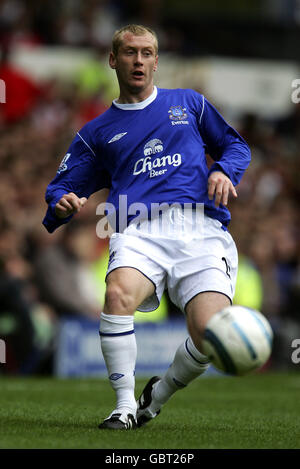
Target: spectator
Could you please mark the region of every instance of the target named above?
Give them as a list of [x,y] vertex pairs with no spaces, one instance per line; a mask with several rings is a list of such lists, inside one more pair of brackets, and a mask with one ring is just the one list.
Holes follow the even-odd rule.
[[4,81],[6,89],[6,105],[0,108],[1,112],[0,116],[2,121],[5,125],[16,123],[28,116],[33,109],[38,99],[42,92],[42,89],[27,76],[22,72],[10,64],[8,58],[9,50],[4,48],[1,55],[0,70],[0,78]]

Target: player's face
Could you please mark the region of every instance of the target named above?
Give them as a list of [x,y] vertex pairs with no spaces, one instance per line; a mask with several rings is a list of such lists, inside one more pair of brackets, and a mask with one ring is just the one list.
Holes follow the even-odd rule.
[[120,95],[124,94],[143,95],[150,95],[153,90],[153,75],[157,68],[158,57],[155,50],[155,39],[149,32],[142,36],[136,36],[129,32],[123,33],[122,42],[116,56],[112,53],[110,55],[110,66],[116,71],[120,87]]

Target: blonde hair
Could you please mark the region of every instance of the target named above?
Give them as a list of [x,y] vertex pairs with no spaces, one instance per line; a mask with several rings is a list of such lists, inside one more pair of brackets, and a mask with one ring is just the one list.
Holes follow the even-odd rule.
[[148,27],[142,25],[130,24],[128,25],[123,27],[115,32],[112,39],[112,51],[115,56],[117,55],[120,46],[122,42],[122,37],[125,32],[131,32],[133,35],[138,36],[142,36],[148,33],[149,33],[153,36],[155,41],[154,44],[155,52],[157,55],[158,51],[158,41],[156,33],[151,29]]

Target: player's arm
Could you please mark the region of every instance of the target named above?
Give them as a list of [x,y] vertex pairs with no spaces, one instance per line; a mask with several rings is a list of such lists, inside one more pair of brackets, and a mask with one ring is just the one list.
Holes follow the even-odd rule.
[[228,202],[229,195],[238,196],[235,187],[240,181],[244,172],[250,163],[251,155],[249,147],[243,138],[239,135],[237,131],[227,124],[227,123],[217,110],[203,96],[202,103],[201,113],[199,121],[199,129],[208,152],[215,162],[211,167],[208,174],[208,197],[212,200],[215,196],[215,205],[224,204],[225,206]]
[[49,232],[53,232],[56,228],[70,220],[74,214],[79,212],[84,205],[91,194],[105,187],[110,188],[110,183],[109,176],[102,166],[98,156],[88,140],[88,134],[83,136],[78,133],[74,139],[67,153],[59,167],[56,176],[47,187],[46,196],[46,201],[48,204],[48,209],[43,224]]

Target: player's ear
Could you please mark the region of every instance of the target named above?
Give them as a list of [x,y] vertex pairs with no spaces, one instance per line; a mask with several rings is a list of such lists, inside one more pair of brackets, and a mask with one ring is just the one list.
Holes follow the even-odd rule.
[[109,64],[112,69],[115,69],[116,67],[116,60],[115,56],[113,52],[110,52],[109,59]]
[[155,71],[157,71],[158,65],[158,55],[156,55],[155,61],[153,69]]

